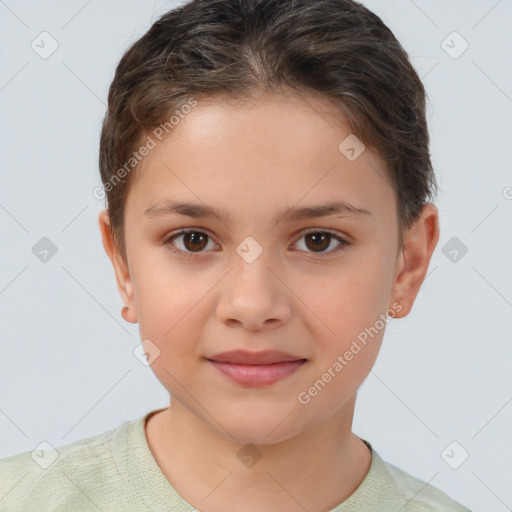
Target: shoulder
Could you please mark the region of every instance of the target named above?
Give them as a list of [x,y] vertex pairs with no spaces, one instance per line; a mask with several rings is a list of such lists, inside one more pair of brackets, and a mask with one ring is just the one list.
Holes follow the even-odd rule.
[[112,444],[118,438],[123,436],[132,422],[126,422],[118,427],[85,439],[59,447],[44,444],[41,449],[25,452],[0,460],[0,511],[35,510],[69,510],[70,505],[74,510],[87,510],[94,509],[96,495],[123,485],[123,476],[119,473],[112,452]]
[[470,512],[468,508],[455,501],[439,489],[432,485],[421,480],[393,465],[380,459],[383,467],[387,474],[390,482],[395,488],[395,490],[401,502],[403,502],[404,510],[418,512]]
[[437,488],[409,474],[395,466],[383,460],[367,440],[363,440],[372,453],[372,458],[369,471],[357,490],[341,504],[330,512],[376,511],[381,512],[470,512],[468,508],[457,502]]

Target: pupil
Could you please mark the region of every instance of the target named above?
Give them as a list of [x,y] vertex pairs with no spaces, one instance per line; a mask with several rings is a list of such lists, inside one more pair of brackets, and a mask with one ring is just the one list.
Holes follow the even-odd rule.
[[[185,236],[185,244],[187,240],[191,240],[192,242],[192,248],[197,248],[201,249],[203,248],[206,237],[204,237],[200,234],[198,233],[187,233]],[[201,241],[202,238],[203,245],[200,245]],[[187,246],[188,250],[189,249],[191,248]]]
[[311,234],[306,237],[311,237],[315,242],[314,247],[317,248],[324,249],[328,247],[329,243],[327,241],[327,245],[325,242],[329,237],[331,235],[324,233],[314,233],[316,234]]

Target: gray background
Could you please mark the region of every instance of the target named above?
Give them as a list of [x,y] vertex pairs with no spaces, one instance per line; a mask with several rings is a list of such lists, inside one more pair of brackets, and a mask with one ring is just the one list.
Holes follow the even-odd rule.
[[[0,306],[1,310],[0,407],[0,458],[36,448],[44,440],[57,447],[99,433],[168,403],[167,393],[147,366],[142,365],[132,352],[139,342],[138,326],[124,322],[112,268],[102,246],[96,217],[104,204],[92,192],[100,183],[97,163],[100,123],[105,110],[107,91],[117,63],[127,46],[145,32],[156,18],[177,3],[160,1],[42,1],[0,0],[1,59],[0,64],[0,227]],[[441,189],[436,202],[440,214],[441,236],[425,281],[409,317],[389,322],[378,362],[360,389],[353,432],[370,441],[384,459],[436,486],[475,511],[500,512],[512,509],[512,379],[510,370],[512,319],[512,175],[511,171],[512,113],[512,2],[508,0],[368,0],[363,3],[380,16],[403,44],[427,89],[432,158]],[[40,42],[44,30],[60,45],[53,54],[43,59],[30,45]],[[45,236],[57,247],[57,253],[43,262],[33,253],[33,247]],[[460,56],[463,42],[454,30],[470,45]],[[456,469],[461,460],[466,450],[470,457]],[[43,48],[51,49],[49,38]]]

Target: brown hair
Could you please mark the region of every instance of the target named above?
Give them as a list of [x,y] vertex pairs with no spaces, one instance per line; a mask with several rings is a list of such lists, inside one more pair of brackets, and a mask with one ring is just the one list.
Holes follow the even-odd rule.
[[164,14],[125,52],[118,65],[108,95],[108,108],[103,121],[100,141],[99,168],[106,195],[106,207],[109,215],[111,232],[122,255],[126,259],[124,232],[124,205],[133,177],[127,162],[136,170],[139,166],[133,156],[150,130],[160,126],[170,127],[170,116],[189,105],[191,99],[213,99],[220,97],[242,102],[266,93],[278,94],[286,89],[323,96],[333,101],[333,115],[342,116],[354,134],[368,147],[376,151],[387,164],[385,180],[395,189],[401,246],[404,233],[418,217],[424,204],[432,198],[437,186],[429,155],[429,137],[425,114],[425,90],[404,49],[379,17],[354,0],[193,0]]

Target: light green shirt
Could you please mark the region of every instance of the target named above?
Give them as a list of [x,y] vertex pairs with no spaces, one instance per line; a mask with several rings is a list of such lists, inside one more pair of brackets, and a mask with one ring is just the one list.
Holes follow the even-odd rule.
[[[176,492],[159,468],[148,446],[144,428],[146,417],[157,411],[151,411],[139,419],[122,423],[118,428],[60,447],[55,450],[26,452],[0,460],[0,512],[53,511],[71,512],[90,511],[117,512],[142,511],[166,511],[181,512],[198,511]],[[349,498],[328,512],[468,512],[467,508],[455,502],[435,487],[429,485],[382,460],[369,443],[365,441],[372,453],[372,462],[368,473],[358,488]]]

